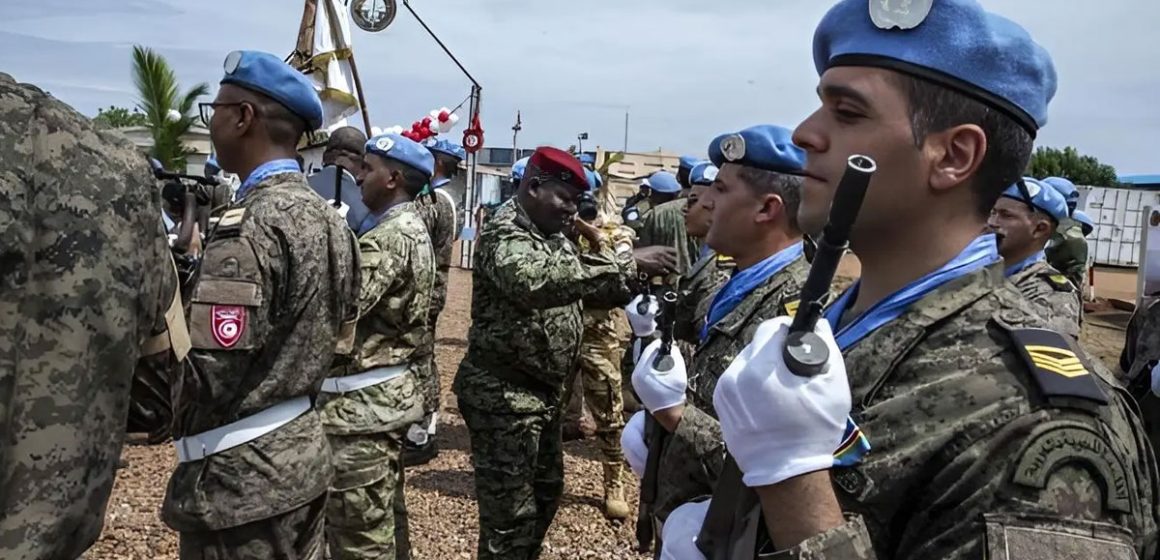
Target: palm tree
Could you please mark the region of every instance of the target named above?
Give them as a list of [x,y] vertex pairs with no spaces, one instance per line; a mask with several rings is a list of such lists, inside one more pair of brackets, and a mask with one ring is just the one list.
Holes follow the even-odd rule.
[[195,104],[198,98],[209,93],[209,86],[202,82],[181,95],[175,73],[162,56],[151,49],[139,45],[133,47],[133,76],[139,97],[137,105],[144,113],[154,141],[150,155],[159,161],[167,169],[184,172],[187,156],[195,152],[182,144],[181,138],[192,126],[197,115]]

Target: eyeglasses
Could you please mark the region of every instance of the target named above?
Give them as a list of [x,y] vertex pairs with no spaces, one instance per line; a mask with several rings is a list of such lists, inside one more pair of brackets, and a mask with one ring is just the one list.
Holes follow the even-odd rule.
[[200,118],[204,126],[208,128],[216,107],[239,106],[248,105],[244,102],[225,103],[207,102],[207,103],[198,103]]

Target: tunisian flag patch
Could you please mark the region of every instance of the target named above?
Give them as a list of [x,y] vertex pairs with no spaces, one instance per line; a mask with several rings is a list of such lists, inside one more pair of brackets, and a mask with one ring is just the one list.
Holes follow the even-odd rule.
[[211,326],[213,337],[218,344],[225,348],[230,348],[237,344],[246,329],[246,308],[242,306],[214,305],[211,310]]

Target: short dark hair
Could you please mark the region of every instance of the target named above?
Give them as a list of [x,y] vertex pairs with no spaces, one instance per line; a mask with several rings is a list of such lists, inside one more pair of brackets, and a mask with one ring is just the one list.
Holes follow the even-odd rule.
[[271,142],[280,146],[296,149],[299,141],[307,129],[306,121],[291,111],[283,104],[261,93],[253,92],[253,99]]
[[454,178],[457,174],[459,170],[459,160],[452,156],[439,152],[433,152],[437,171],[441,171],[444,176],[448,178]]
[[797,215],[801,200],[801,192],[804,181],[802,177],[774,172],[746,166],[739,166],[738,177],[751,191],[760,196],[772,194],[777,195],[782,199],[789,226],[796,232],[800,232]]
[[976,194],[976,212],[981,216],[986,217],[1002,192],[1022,176],[1031,156],[1034,139],[1031,133],[1001,110],[989,106],[965,94],[917,77],[895,72],[895,81],[907,97],[914,144],[920,147],[930,133],[942,131],[958,125],[971,124],[979,126],[987,137],[987,150],[970,187]]
[[393,159],[386,158],[382,158],[387,168],[400,173],[404,184],[404,189],[412,199],[417,197],[428,183],[430,179],[425,173],[408,165]]
[[365,145],[367,141],[367,137],[362,130],[351,126],[347,126],[336,129],[329,135],[326,146],[326,150],[332,150],[337,149],[352,152],[358,154],[364,153]]

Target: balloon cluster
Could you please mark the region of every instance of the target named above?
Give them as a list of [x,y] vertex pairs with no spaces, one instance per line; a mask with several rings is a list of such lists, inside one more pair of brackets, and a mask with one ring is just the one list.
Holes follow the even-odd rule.
[[386,129],[372,128],[372,133],[376,135],[389,133],[397,134],[417,142],[421,142],[442,133],[448,133],[458,122],[460,117],[444,106],[439,109],[430,111],[428,115],[412,123],[411,127],[407,129],[400,126],[394,126]]

